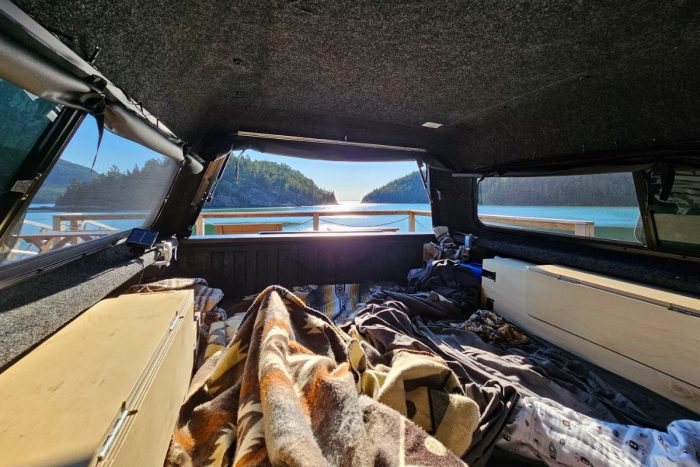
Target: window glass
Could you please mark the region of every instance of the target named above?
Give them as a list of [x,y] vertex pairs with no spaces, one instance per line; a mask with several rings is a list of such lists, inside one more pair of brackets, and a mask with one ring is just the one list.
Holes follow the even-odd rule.
[[4,264],[62,248],[93,240],[131,228],[146,225],[157,212],[171,184],[178,166],[177,162],[140,145],[106,131],[96,157],[98,133],[97,125],[93,117],[87,116],[71,139],[60,158],[51,170],[26,210],[6,236],[0,247],[0,262]]
[[0,199],[11,190],[17,173],[23,162],[43,133],[58,115],[59,107],[55,104],[39,98],[24,90],[0,78]]
[[264,154],[249,150],[242,154],[236,153],[231,159],[209,203],[205,206],[197,226],[197,234],[257,234],[261,232],[347,232],[358,231],[397,232],[431,232],[430,205],[415,162],[332,162]]
[[[654,221],[660,246],[681,248],[690,246],[695,249],[700,248],[700,170],[684,169],[675,169],[670,175],[652,171],[647,174],[650,197],[649,209]],[[664,180],[671,185],[668,193],[664,193]]]
[[502,177],[486,178],[479,183],[479,195],[478,214],[481,221],[488,225],[624,241],[644,244],[644,234],[632,173],[613,173],[608,174],[537,177]]

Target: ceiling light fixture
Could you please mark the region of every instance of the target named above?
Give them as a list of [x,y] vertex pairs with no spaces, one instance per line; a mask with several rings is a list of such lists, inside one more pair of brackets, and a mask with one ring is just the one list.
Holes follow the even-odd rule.
[[426,122],[422,124],[423,127],[435,129],[440,127],[444,125],[443,124],[429,121]]

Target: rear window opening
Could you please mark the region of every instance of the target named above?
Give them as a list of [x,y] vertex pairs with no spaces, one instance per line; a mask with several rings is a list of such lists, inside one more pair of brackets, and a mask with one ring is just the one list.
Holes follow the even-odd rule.
[[232,155],[222,177],[217,184],[211,201],[204,206],[197,223],[196,235],[226,235],[283,232],[431,232],[430,203],[415,162],[333,162],[272,155],[247,150]]

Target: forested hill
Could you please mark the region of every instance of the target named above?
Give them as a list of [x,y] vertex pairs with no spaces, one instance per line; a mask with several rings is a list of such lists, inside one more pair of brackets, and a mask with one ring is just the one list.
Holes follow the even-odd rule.
[[[479,188],[480,203],[487,205],[511,205],[592,206],[637,206],[636,195],[631,175],[627,173],[619,173],[596,176],[538,177],[536,179],[515,177],[488,178],[481,182]],[[413,172],[372,191],[363,198],[363,202],[386,203],[428,203],[427,197],[423,188],[418,172]]]
[[[213,208],[236,207],[267,207],[290,206],[309,206],[325,204],[337,204],[334,192],[320,188],[309,178],[287,165],[268,161],[255,161],[245,158],[238,160],[231,160],[228,165],[222,178],[217,185],[212,202],[206,205]],[[238,174],[235,173],[238,165]]]
[[546,177],[539,177],[535,179],[522,177],[487,178],[480,183],[479,190],[480,204],[491,205],[550,206],[637,206],[637,199],[632,177],[629,173],[616,173],[614,174]]
[[[231,161],[217,187],[212,201],[206,207],[234,208],[247,207],[304,206],[337,203],[334,193],[317,187],[313,181],[287,165],[265,161],[254,161],[244,158],[238,162],[238,172],[236,176],[236,161]],[[114,166],[106,173],[96,175],[89,180],[82,182],[74,180],[68,188],[56,201],[56,207],[87,210],[139,210],[152,201],[154,186],[168,186],[172,173],[166,165],[166,161],[149,160],[143,167],[136,167],[132,170],[124,171]]]
[[74,179],[63,194],[56,200],[55,207],[59,209],[109,211],[115,211],[148,210],[162,202],[159,191],[164,195],[174,174],[174,165],[171,161],[164,159],[159,160],[150,159],[141,167],[136,166],[131,170],[120,170],[117,166],[113,166],[105,173],[95,174],[94,178],[81,182]]
[[411,203],[416,204],[429,202],[426,192],[422,184],[419,173],[416,171],[392,181],[387,184],[368,193],[362,200],[363,203]]
[[37,203],[53,203],[65,192],[67,188],[74,180],[80,183],[89,181],[98,175],[92,171],[88,167],[62,160],[59,160],[50,172],[46,180],[31,202]]

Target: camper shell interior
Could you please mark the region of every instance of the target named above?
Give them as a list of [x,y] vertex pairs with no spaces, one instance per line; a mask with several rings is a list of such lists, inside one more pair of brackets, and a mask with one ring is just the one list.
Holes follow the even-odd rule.
[[[22,420],[13,431],[0,429],[0,445],[14,464],[153,464],[174,463],[172,435],[193,403],[191,385],[208,343],[192,317],[199,301],[196,283],[177,291],[153,288],[142,294],[126,293],[154,281],[204,279],[207,287],[223,293],[222,309],[254,312],[263,306],[246,298],[277,285],[293,291],[304,285],[388,283],[412,287],[409,272],[446,258],[479,265],[478,309],[493,312],[536,342],[580,363],[591,381],[604,380],[608,403],[624,412],[628,400],[637,404],[637,415],[607,421],[663,430],[672,421],[700,418],[700,141],[700,7],[693,1],[548,2],[544,1],[398,2],[237,1],[159,2],[0,0],[0,90],[7,98],[1,105],[0,239],[0,427]],[[432,226],[445,227],[454,249],[427,233],[361,232],[197,235],[197,220],[230,159],[244,149],[328,161],[417,161],[429,196]],[[89,124],[100,134],[113,134],[158,154],[164,168],[148,201],[148,216],[140,226],[157,236],[126,241],[135,230],[116,231],[17,261],[7,261],[26,210],[78,129]],[[630,173],[639,207],[638,242],[510,228],[485,222],[478,216],[479,184],[489,179],[610,174]],[[469,443],[456,457],[475,465],[542,462],[535,454],[511,451],[469,433]],[[55,113],[42,127],[19,124],[10,91],[31,100],[33,115]],[[29,453],[18,439],[34,431],[45,439]],[[52,427],[29,422],[47,412],[61,422]],[[468,381],[480,381],[468,371],[450,394],[465,393]],[[221,459],[241,461],[235,439]],[[77,446],[65,436],[82,423]],[[95,384],[97,376],[109,382],[108,397]],[[97,410],[106,397],[117,405]],[[522,400],[533,396],[529,388],[518,393]],[[77,335],[92,352],[70,340]],[[417,311],[411,322],[430,319]],[[453,441],[437,438],[453,452]]]

